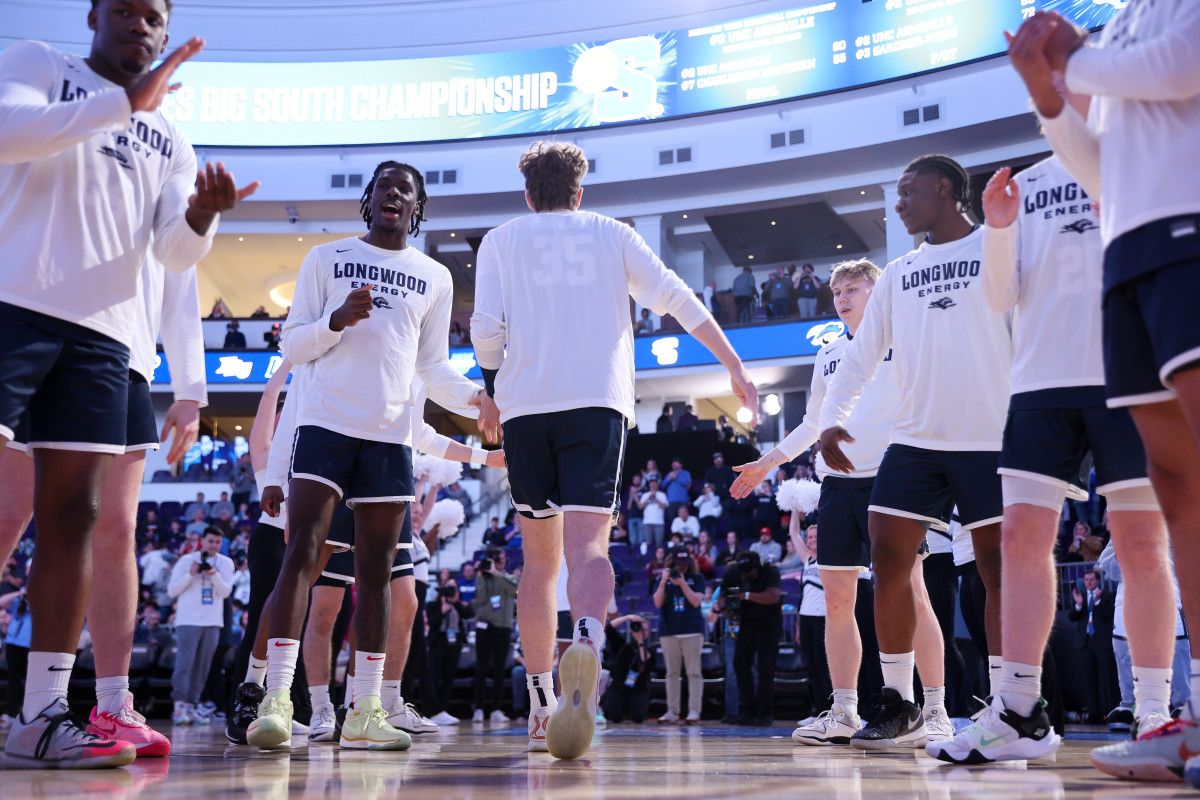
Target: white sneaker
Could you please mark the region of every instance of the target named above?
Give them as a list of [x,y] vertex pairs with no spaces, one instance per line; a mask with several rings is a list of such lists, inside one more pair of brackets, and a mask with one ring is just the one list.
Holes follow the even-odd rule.
[[506,724],[510,722],[509,718],[504,713],[498,709],[497,709],[492,712],[488,718],[490,722],[495,723]]
[[671,711],[669,711],[657,719],[658,724],[675,724],[679,722],[680,718],[678,714]]
[[955,734],[954,726],[943,705],[929,709],[923,715],[927,736],[927,742],[945,742],[953,738]]
[[856,715],[850,716],[842,705],[835,705],[806,724],[802,724],[793,731],[792,740],[798,744],[815,746],[848,745],[851,737],[861,728],[861,719]]
[[454,726],[459,724],[460,720],[452,715],[445,711],[441,711],[430,720],[438,726]]
[[308,737],[310,742],[333,742],[337,740],[339,734],[336,711],[332,703],[327,703],[313,710]]
[[684,720],[688,724],[698,724],[701,720],[701,715],[697,712],[689,712]]
[[291,725],[292,734],[294,735],[301,736],[309,734],[311,731],[310,725],[306,725],[294,719],[293,718]]
[[549,752],[555,757],[561,759],[576,759],[583,755],[590,747],[595,728],[595,717],[597,706],[597,690],[601,667],[597,651],[589,641],[581,639],[572,643],[560,658],[559,675],[562,693],[559,705],[552,714],[546,728],[546,742]]
[[484,722],[484,715],[482,709],[476,708],[471,718],[471,722],[474,723],[479,724]]
[[177,726],[189,725],[195,721],[190,711],[189,704],[182,702],[175,702],[172,717],[172,723]]
[[527,752],[548,752],[546,741],[546,730],[551,715],[555,709],[550,707],[545,707],[536,709],[528,718],[528,739]]
[[1027,718],[1007,709],[999,696],[995,696],[987,706],[973,716],[973,722],[950,739],[941,741],[928,741],[925,752],[930,756],[949,763],[974,764],[1001,761],[1042,759],[1054,753],[1062,742],[1051,726],[1042,704],[1038,704]]
[[1137,718],[1135,724],[1132,729],[1133,738],[1137,739],[1174,721],[1172,717],[1153,712]]
[[386,709],[388,715],[387,720],[388,724],[409,734],[436,733],[438,729],[437,725],[420,714],[412,704],[398,700],[390,707]]

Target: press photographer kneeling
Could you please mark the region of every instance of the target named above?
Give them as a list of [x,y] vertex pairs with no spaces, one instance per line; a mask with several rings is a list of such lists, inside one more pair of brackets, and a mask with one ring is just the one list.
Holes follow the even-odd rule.
[[730,621],[738,625],[733,664],[739,690],[739,714],[734,724],[765,727],[772,723],[775,669],[778,647],[782,634],[782,608],[779,570],[772,564],[763,565],[758,554],[752,551],[745,551],[731,564],[722,581],[719,608]]

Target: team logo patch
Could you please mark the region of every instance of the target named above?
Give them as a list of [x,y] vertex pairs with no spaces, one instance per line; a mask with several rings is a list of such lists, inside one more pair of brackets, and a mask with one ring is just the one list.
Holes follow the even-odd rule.
[[951,297],[943,297],[930,302],[928,308],[936,308],[944,310],[957,305]]
[[388,302],[386,298],[381,296],[377,296],[373,298],[372,303],[375,308],[382,309],[389,309],[393,308]]
[[819,348],[834,341],[843,335],[845,328],[843,323],[839,321],[831,321],[816,324],[810,327],[805,335],[806,339],[814,346]]
[[114,159],[119,163],[121,167],[128,170],[132,170],[133,168],[128,159],[124,154],[112,147],[106,145],[100,147],[100,153]]
[[680,342],[677,337],[664,337],[653,342],[651,346],[651,352],[660,366],[669,366],[677,363],[679,359],[679,355],[678,350]]
[[1063,226],[1060,233],[1070,233],[1083,234],[1087,232],[1098,228],[1095,222],[1087,218],[1081,218],[1073,222]]

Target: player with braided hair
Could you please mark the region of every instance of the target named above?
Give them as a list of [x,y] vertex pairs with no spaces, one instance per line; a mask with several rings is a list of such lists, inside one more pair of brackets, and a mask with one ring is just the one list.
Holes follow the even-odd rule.
[[371,199],[380,173],[386,170],[403,170],[409,174],[413,183],[416,199],[416,206],[410,219],[408,227],[408,236],[413,237],[419,235],[420,225],[426,218],[424,212],[428,198],[423,173],[409,164],[388,160],[379,164],[374,171],[372,179],[367,185],[360,200],[360,213],[369,230],[372,223],[372,208]]

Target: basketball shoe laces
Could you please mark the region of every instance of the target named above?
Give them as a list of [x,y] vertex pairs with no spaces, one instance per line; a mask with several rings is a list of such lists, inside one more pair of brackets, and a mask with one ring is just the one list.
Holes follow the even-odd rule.
[[102,744],[106,740],[89,733],[77,724],[72,718],[69,711],[47,717],[48,725],[41,735],[34,751],[35,758],[44,759],[49,748],[59,728],[64,728],[64,734],[77,746],[82,747],[95,744]]

